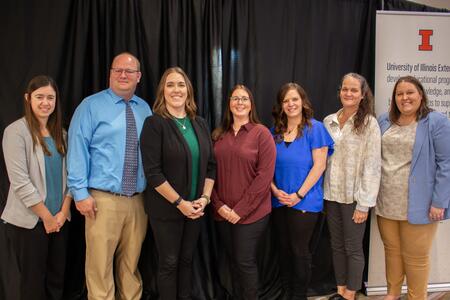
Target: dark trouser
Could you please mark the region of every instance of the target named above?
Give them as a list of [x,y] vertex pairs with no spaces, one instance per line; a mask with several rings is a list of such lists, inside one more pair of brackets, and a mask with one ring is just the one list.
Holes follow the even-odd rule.
[[331,201],[325,201],[327,210],[327,220],[331,238],[331,243],[333,258],[333,263],[337,286],[345,286],[350,290],[356,291],[360,289],[362,284],[362,278],[365,262],[363,250],[363,239],[365,230],[366,222],[356,224],[352,219],[356,204],[344,204]]
[[186,218],[182,220],[160,220],[150,217],[150,224],[152,228],[159,257],[159,263],[157,276],[157,280],[159,295],[159,299],[164,300],[191,299],[192,260],[195,249],[196,249],[201,227],[201,219],[194,220]]
[[224,245],[231,262],[231,267],[233,286],[233,299],[238,299],[253,300],[258,299],[258,276],[257,259],[256,257],[258,244],[261,238],[266,231],[269,220],[269,214],[263,218],[251,224],[232,224],[226,221],[216,222],[220,238]]
[[61,300],[63,295],[64,285],[64,277],[68,231],[67,225],[62,226],[59,233],[46,234],[43,222],[38,222],[34,229],[27,229],[15,226],[11,224],[5,224],[6,228],[6,237],[9,244],[11,254],[8,268],[18,268],[19,273],[18,278],[20,282],[17,285],[20,289],[19,293],[20,297],[13,300]]
[[320,213],[304,212],[283,206],[272,210],[272,222],[276,239],[278,243],[280,267],[280,278],[285,292],[288,299],[306,299],[308,286],[311,276],[311,261],[310,242]]

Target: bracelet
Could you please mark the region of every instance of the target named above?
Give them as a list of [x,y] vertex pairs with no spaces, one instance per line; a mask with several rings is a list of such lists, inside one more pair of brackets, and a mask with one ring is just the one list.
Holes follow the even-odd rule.
[[207,203],[205,204],[209,204],[211,202],[210,198],[211,197],[205,194],[203,194],[199,197],[202,198],[203,198],[207,200]]
[[181,202],[182,201],[182,197],[180,196],[173,202],[172,203],[173,205],[177,207]]
[[305,197],[304,196],[300,195],[297,190],[295,193],[297,197],[301,200]]

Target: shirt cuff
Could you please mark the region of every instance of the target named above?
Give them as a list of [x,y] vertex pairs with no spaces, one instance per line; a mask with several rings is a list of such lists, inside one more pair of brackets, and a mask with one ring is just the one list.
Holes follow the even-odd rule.
[[89,192],[88,192],[87,188],[80,188],[82,189],[75,190],[71,190],[73,196],[75,201],[79,201],[84,200],[90,196]]
[[357,204],[356,207],[356,209],[362,212],[368,212],[370,208],[368,206],[364,206]]

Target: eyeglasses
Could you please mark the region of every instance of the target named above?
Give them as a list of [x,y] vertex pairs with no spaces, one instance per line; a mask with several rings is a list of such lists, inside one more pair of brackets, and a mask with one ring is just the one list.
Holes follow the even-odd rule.
[[138,72],[140,71],[138,70],[129,69],[117,68],[111,68],[111,71],[116,75],[121,75],[124,71],[126,75],[133,75]]
[[241,101],[242,103],[246,103],[251,100],[249,99],[251,98],[244,96],[242,97],[234,96],[230,98],[230,100],[236,102]]

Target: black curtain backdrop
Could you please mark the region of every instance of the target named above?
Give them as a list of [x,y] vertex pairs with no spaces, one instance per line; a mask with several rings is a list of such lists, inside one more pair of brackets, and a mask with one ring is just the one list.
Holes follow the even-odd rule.
[[[0,112],[0,131],[2,137],[4,128],[22,115],[23,92],[28,81],[37,74],[50,74],[59,84],[64,113],[64,126],[68,127],[73,112],[83,98],[107,87],[110,63],[115,55],[123,51],[133,52],[140,60],[143,76],[136,93],[153,105],[158,80],[166,68],[177,65],[185,70],[193,83],[200,114],[208,120],[212,129],[219,124],[229,91],[236,83],[244,83],[254,92],[258,114],[267,126],[271,126],[271,110],[277,91],[282,84],[291,81],[299,82],[309,94],[318,120],[337,110],[340,104],[336,96],[340,78],[349,71],[361,73],[373,84],[374,59],[375,12],[382,7],[387,10],[441,11],[402,0],[334,0],[299,1],[293,0],[44,0],[37,1],[8,0],[0,2],[0,35],[3,41],[0,50],[0,69],[3,73],[0,94],[2,108]],[[221,242],[217,240],[212,219],[209,215],[204,218],[203,229],[194,263],[193,299],[230,299],[231,282],[228,267]],[[72,206],[73,219],[70,225],[70,237],[65,292],[65,300],[87,299],[84,281],[84,220]],[[323,220],[318,223],[312,247],[314,251],[313,273],[310,294],[323,294],[332,292],[334,282],[327,228]],[[260,299],[280,299],[282,292],[279,285],[276,247],[269,229],[259,250],[260,282]],[[140,267],[144,283],[144,299],[158,299],[155,275],[157,256],[150,227],[142,251]],[[4,241],[3,224],[0,224],[0,299],[18,299],[13,284],[19,270],[5,268],[5,261],[10,260],[8,246]],[[9,185],[2,156],[0,163],[0,213],[4,206]]]

